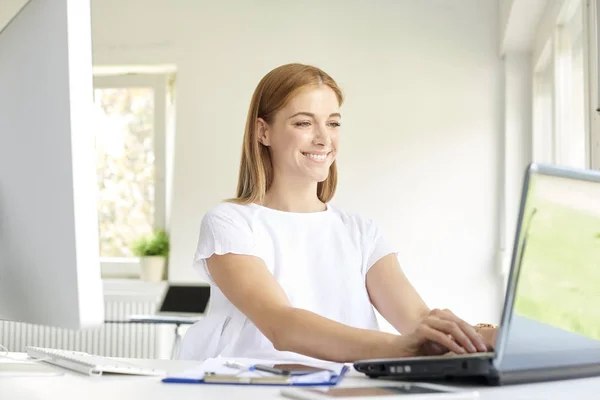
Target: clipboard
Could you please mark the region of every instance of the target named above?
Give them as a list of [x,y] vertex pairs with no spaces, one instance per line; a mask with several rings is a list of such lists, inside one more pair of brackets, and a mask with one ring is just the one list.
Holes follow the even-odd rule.
[[202,377],[186,376],[184,375],[167,377],[160,380],[164,383],[195,384],[215,384],[238,385],[280,386],[335,386],[341,381],[346,373],[350,368],[345,365],[339,374],[331,375],[328,380],[318,381],[311,380],[308,375],[300,376],[265,375],[257,376],[245,376],[238,374],[226,374],[210,372],[205,372]]

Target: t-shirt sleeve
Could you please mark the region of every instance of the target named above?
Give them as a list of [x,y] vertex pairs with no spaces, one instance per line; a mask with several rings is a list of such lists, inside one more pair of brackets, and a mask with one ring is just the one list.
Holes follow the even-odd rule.
[[208,270],[206,260],[214,254],[221,255],[226,254],[253,255],[257,255],[255,242],[252,232],[248,223],[242,216],[233,211],[229,212],[217,209],[209,212],[202,219],[197,247],[194,257],[193,265],[195,270],[200,273],[202,279],[211,283],[215,283]]
[[375,222],[371,220],[365,220],[365,229],[363,235],[363,251],[364,256],[363,275],[365,276],[372,266],[383,257],[390,254],[398,254],[397,250]]

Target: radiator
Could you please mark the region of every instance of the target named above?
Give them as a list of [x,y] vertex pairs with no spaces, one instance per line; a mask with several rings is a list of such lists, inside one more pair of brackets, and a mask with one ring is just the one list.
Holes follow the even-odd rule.
[[[114,357],[145,358],[159,358],[160,332],[157,325],[149,324],[107,323],[100,328],[75,331],[22,323],[4,321],[0,321],[0,343],[11,352],[26,352],[26,346],[35,346],[87,352],[103,356]],[[131,314],[149,314],[153,313],[160,298],[160,292],[152,291],[142,295],[121,293],[113,295],[105,295],[105,320],[114,320],[119,321],[126,320]]]

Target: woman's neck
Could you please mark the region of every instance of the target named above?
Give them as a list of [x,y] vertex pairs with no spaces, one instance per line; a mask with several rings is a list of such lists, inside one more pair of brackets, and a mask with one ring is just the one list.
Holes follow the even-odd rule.
[[286,182],[284,184],[274,180],[266,194],[262,205],[266,207],[282,211],[291,212],[303,213],[324,211],[327,207],[318,199],[317,192],[317,183],[300,183]]

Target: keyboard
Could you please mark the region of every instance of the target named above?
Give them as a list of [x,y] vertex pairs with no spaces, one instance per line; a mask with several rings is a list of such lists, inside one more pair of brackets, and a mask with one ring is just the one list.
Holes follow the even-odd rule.
[[92,376],[100,376],[104,374],[138,375],[149,376],[162,376],[166,375],[166,371],[153,368],[147,368],[113,358],[94,355],[89,353],[56,349],[27,346],[27,352],[28,356],[50,364]]

